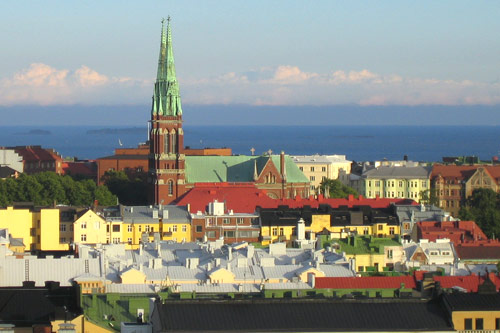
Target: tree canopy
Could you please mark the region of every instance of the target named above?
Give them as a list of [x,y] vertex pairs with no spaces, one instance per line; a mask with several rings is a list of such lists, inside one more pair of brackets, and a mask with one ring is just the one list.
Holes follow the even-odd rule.
[[488,237],[500,237],[500,194],[497,193],[490,189],[476,189],[467,200],[465,207],[462,207],[459,213],[459,218],[463,220],[474,220]]
[[357,197],[358,193],[354,189],[341,183],[338,179],[333,180],[327,178],[322,181],[320,185],[321,193],[325,193],[328,189],[330,199],[331,198],[346,198],[351,194]]
[[116,204],[117,198],[110,192],[106,186],[97,186],[93,180],[88,179],[76,181],[71,177],[67,175],[63,176],[50,172],[44,172],[31,175],[22,174],[17,178],[8,178],[4,180],[0,180],[0,205],[5,206],[10,205],[14,202],[33,202],[35,205],[46,206],[54,204],[63,204],[79,206],[91,206],[96,199],[102,205],[111,205]]
[[144,205],[148,204],[147,173],[145,172],[139,172],[132,170],[127,170],[127,172],[123,171],[107,171],[101,179],[110,191],[112,193],[117,196],[120,202],[126,205]]

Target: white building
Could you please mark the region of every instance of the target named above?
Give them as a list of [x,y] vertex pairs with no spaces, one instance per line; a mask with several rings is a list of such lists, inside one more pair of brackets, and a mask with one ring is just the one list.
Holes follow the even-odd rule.
[[300,156],[291,156],[293,160],[304,174],[311,182],[311,194],[318,194],[318,188],[323,179],[339,179],[344,185],[349,185],[349,176],[351,172],[351,161],[347,160],[345,155],[304,155]]

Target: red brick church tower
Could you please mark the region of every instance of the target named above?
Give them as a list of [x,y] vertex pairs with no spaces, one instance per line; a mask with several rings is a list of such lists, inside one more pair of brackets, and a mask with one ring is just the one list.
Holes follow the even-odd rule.
[[162,22],[161,41],[157,75],[152,103],[150,137],[149,167],[150,203],[155,204],[167,204],[185,192],[185,160],[182,123],[182,110],[178,84],[176,76],[173,53],[170,20],[170,16],[167,20],[167,29],[165,33],[164,20]]

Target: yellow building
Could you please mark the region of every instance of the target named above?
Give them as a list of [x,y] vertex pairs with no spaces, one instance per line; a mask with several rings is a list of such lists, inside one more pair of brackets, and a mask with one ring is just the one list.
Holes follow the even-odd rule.
[[387,238],[383,238],[361,237],[354,236],[337,241],[340,247],[340,251],[345,252],[347,259],[355,259],[355,268],[356,272],[374,271],[382,272],[385,267],[390,269],[394,268],[395,263],[403,258],[404,252],[402,245],[397,241]]
[[321,182],[325,179],[339,179],[344,185],[349,185],[349,176],[351,172],[351,161],[347,160],[345,155],[310,155],[306,156],[292,156],[293,161],[310,181],[311,185],[311,194],[318,194],[318,190]]
[[286,225],[285,224],[275,225],[262,226],[261,231],[262,245],[266,246],[272,243],[281,242],[289,242],[295,239],[294,234],[297,225],[297,221],[290,221],[290,224]]
[[14,238],[22,239],[25,246],[26,250],[43,251],[65,251],[69,250],[69,242],[60,243],[60,213],[58,208],[37,208],[31,205],[22,207],[9,207],[0,209],[0,228],[7,228],[13,239]]
[[422,199],[422,193],[430,189],[430,174],[431,170],[429,167],[417,166],[401,166],[397,167],[382,166],[369,169],[362,174],[359,184],[358,192],[367,198],[405,198],[412,199],[418,202]]
[[107,222],[100,216],[96,214],[96,213],[89,209],[81,214],[75,222],[73,227],[74,231],[74,239],[75,243],[80,244],[104,244],[109,242],[109,237],[107,231]]
[[[332,209],[329,205],[318,209],[314,209],[306,211],[302,209],[292,209],[285,207],[266,209],[260,209],[261,237],[263,245],[268,245],[272,243],[281,242],[289,243],[295,240],[315,239],[317,234],[327,235],[333,239],[338,239],[345,238],[352,235],[361,235],[379,237],[394,237],[400,234],[400,227],[398,217],[390,208],[384,209],[359,208],[343,209]],[[297,227],[300,219],[305,220],[303,233]]]
[[494,332],[500,329],[500,295],[495,290],[495,286],[490,293],[481,293],[479,290],[478,293],[461,293],[445,294],[443,298],[443,302],[453,324],[454,329],[458,331],[477,332]]

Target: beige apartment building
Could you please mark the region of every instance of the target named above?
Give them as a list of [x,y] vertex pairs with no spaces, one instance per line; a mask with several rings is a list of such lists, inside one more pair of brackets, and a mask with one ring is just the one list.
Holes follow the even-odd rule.
[[349,177],[351,170],[351,161],[347,160],[345,155],[304,155],[302,156],[292,156],[293,160],[299,168],[309,180],[311,184],[311,194],[318,194],[319,186],[323,179],[339,179],[343,184],[348,185],[349,183]]

